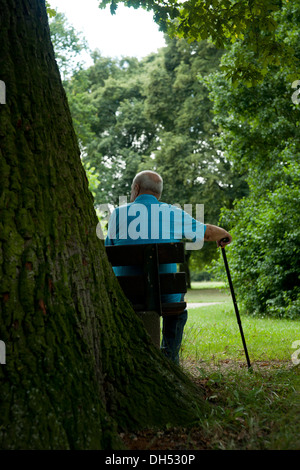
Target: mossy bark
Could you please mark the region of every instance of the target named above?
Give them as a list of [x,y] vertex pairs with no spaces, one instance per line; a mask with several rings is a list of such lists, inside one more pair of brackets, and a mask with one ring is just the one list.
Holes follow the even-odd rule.
[[120,449],[117,430],[190,422],[203,402],[199,393],[177,367],[168,362],[152,344],[142,325],[124,297],[108,263],[102,241],[96,237],[97,219],[73,128],[67,101],[54,58],[44,0],[0,0],[0,79],[6,83],[6,105],[0,105],[0,339],[6,343],[6,364],[0,366],[0,449]]

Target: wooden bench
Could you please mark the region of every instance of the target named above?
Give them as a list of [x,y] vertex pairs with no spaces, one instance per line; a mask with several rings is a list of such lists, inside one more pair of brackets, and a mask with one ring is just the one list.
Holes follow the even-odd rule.
[[160,344],[160,317],[170,315],[179,315],[186,309],[186,302],[166,303],[161,303],[161,295],[167,294],[186,293],[186,273],[182,272],[163,274],[159,274],[159,265],[167,263],[183,263],[185,257],[184,248],[184,244],[182,243],[168,243],[150,244],[106,246],[106,252],[109,260],[112,266],[140,266],[140,274],[131,276],[118,276],[118,280],[126,296],[132,304],[133,308],[143,320],[146,329],[154,342],[159,348]]

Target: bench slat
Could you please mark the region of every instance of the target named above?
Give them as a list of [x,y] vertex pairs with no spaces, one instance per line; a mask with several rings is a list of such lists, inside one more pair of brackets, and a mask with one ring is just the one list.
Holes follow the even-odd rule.
[[175,243],[162,243],[158,244],[158,256],[159,262],[160,264],[175,263],[184,263],[185,259],[185,257],[184,244],[181,242],[177,243],[173,242]]
[[[112,266],[123,266],[142,265],[144,261],[144,254],[146,249],[149,249],[149,245],[155,250],[155,244],[139,244],[141,245],[124,245],[106,246],[106,252],[109,260]],[[183,263],[185,256],[183,243],[161,243],[157,244],[159,264],[176,263]]]
[[171,303],[167,304],[163,303],[162,306],[162,316],[174,315],[178,315],[182,313],[186,308],[186,302],[178,302],[176,303]]
[[160,284],[161,294],[168,294],[185,293],[187,292],[186,281],[186,273],[184,272],[180,272],[178,273],[172,273],[160,274]]
[[[186,273],[170,273],[160,274],[160,290],[161,294],[168,294],[185,293],[187,292],[186,283]],[[144,274],[139,276],[119,276],[118,280],[126,296],[145,296],[145,290],[146,278]],[[151,284],[149,287],[152,288]]]
[[[183,312],[186,308],[186,302],[180,302],[176,303],[162,304],[162,316],[177,315]],[[145,312],[147,311],[146,306],[145,304],[141,303],[139,304],[133,304],[133,307],[136,312],[140,313]]]

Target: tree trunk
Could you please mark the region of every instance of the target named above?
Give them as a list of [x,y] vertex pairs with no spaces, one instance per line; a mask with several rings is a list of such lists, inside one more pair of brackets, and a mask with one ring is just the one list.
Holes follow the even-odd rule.
[[6,104],[0,104],[0,339],[6,345],[6,364],[0,365],[0,449],[116,449],[121,447],[117,432],[121,430],[191,422],[195,408],[203,404],[201,395],[178,368],[166,360],[152,343],[140,321],[124,298],[107,260],[103,244],[96,236],[97,219],[72,124],[70,113],[52,48],[44,0],[0,0],[0,79],[6,83]]

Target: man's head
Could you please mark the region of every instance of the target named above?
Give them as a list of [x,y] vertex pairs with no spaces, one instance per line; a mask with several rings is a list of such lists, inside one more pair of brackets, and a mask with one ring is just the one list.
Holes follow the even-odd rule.
[[131,188],[131,196],[130,201],[133,202],[137,196],[144,194],[149,194],[155,196],[158,200],[161,195],[163,187],[163,181],[161,177],[158,173],[149,170],[145,170],[137,174],[133,180]]

